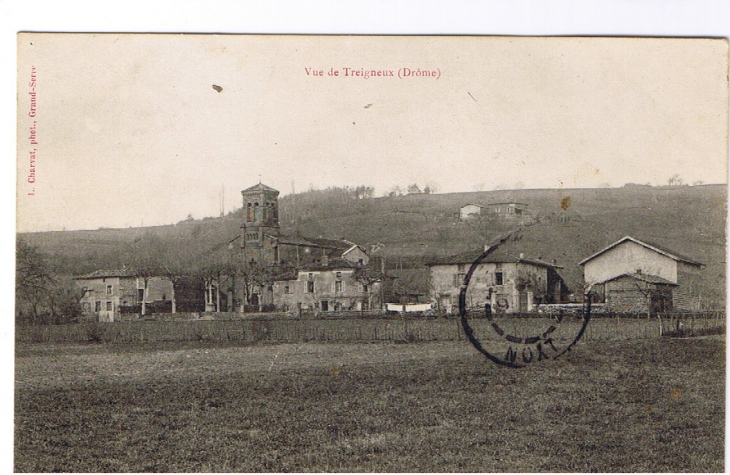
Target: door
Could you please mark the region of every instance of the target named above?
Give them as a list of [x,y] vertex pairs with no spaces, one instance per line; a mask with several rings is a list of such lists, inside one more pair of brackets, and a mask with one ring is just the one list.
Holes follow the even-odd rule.
[[321,303],[321,308],[323,312],[327,312],[328,310],[328,301],[326,300],[322,300]]
[[519,293],[519,301],[518,310],[520,313],[524,313],[528,311],[528,293],[523,291]]
[[450,313],[451,313],[451,295],[449,294],[442,294],[440,297],[440,306],[445,312]]

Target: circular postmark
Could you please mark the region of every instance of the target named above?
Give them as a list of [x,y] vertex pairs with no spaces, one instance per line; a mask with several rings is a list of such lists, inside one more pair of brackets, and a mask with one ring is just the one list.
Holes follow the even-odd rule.
[[[459,296],[459,313],[463,330],[473,346],[490,360],[500,365],[518,368],[540,361],[558,358],[568,352],[579,341],[586,329],[590,318],[590,298],[584,298],[580,310],[566,313],[562,309],[554,313],[524,315],[514,312],[515,307],[523,307],[530,294],[525,290],[531,285],[528,278],[524,277],[525,270],[519,267],[521,263],[528,269],[535,265],[536,261],[518,260],[511,269],[494,268],[494,263],[487,263],[487,259],[506,238],[485,250],[471,265],[464,277]],[[491,272],[499,274],[498,283],[507,283],[509,278],[504,275],[505,270],[512,271],[514,275],[509,286],[499,285],[511,288],[512,295],[498,294],[485,276]],[[470,288],[470,283],[477,283]],[[510,307],[510,298],[513,303]]]

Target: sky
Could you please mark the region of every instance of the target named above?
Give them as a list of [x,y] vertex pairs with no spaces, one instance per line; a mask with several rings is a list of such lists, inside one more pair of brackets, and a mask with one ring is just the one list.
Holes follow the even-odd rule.
[[[374,186],[379,197],[395,186],[436,184],[440,193],[509,188],[562,188],[620,186],[626,183],[666,184],[676,173],[687,183],[727,183],[727,41],[695,39],[400,37],[90,34],[26,34],[18,35],[18,226],[18,232],[159,225],[219,214],[222,200],[226,213],[241,206],[240,191],[260,181],[286,194],[331,186]],[[352,74],[360,69],[394,75],[364,78]],[[428,71],[436,76],[405,76],[408,71]]]

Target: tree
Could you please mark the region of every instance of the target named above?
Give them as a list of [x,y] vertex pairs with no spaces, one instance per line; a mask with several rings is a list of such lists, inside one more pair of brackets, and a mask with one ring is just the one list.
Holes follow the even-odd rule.
[[77,320],[81,313],[79,301],[83,294],[83,290],[78,288],[72,281],[56,275],[46,256],[34,246],[30,245],[21,239],[16,245],[16,320],[22,324],[54,324],[69,323]]
[[80,301],[85,293],[85,289],[80,289],[69,277],[56,277],[47,297],[47,303],[49,311],[49,321],[46,323],[55,324],[65,324],[77,322],[82,314],[80,305]]
[[17,240],[16,249],[16,316],[29,323],[40,323],[42,314],[44,313],[47,296],[54,282],[54,278],[46,257],[35,247],[22,240]]
[[171,293],[170,297],[171,303],[171,313],[176,314],[177,306],[175,288],[184,278],[191,271],[190,264],[191,257],[189,253],[192,246],[185,242],[167,243],[163,243],[161,239],[156,239],[151,243],[156,249],[158,257],[158,262],[155,267],[160,271],[161,275],[171,283]]
[[410,194],[420,194],[421,192],[420,188],[419,187],[416,183],[412,183],[414,184],[409,185],[407,189],[407,193]]
[[388,197],[402,196],[403,195],[403,191],[398,185],[394,185],[389,191],[387,194]]
[[[440,185],[435,181],[428,181],[426,185],[426,188],[428,188],[430,193],[438,193],[440,190]],[[424,188],[424,192],[426,192],[425,190]]]
[[142,237],[136,238],[126,250],[126,261],[130,263],[130,267],[137,278],[143,282],[143,294],[141,304],[141,316],[146,315],[146,302],[148,295],[148,285],[151,278],[163,275],[162,253],[166,243],[157,235],[148,230]]
[[674,174],[668,181],[669,186],[679,186],[683,185],[684,181],[678,174]]
[[382,281],[384,274],[376,271],[366,269],[362,267],[358,267],[354,272],[353,276],[356,281],[366,287],[367,291],[367,298],[368,310],[372,310],[372,288],[373,284]]
[[[232,273],[229,265],[223,262],[219,262],[209,261],[198,268],[196,274],[198,278],[202,279],[206,290],[206,311],[209,304],[214,304],[214,312],[221,312],[221,302],[220,287],[224,277],[228,278]],[[213,301],[213,293],[215,289],[215,301]]]
[[235,258],[239,255],[235,255],[233,261],[233,266],[230,270],[232,276],[242,279],[244,294],[244,304],[251,304],[253,296],[257,294],[257,302],[259,312],[263,311],[263,302],[264,290],[268,286],[272,284],[274,275],[273,269],[263,263],[259,263],[252,259],[245,263],[242,259]]
[[535,297],[540,303],[547,297],[547,283],[538,278],[535,272],[521,269],[519,269],[514,280],[515,288],[520,292],[527,290],[532,291],[534,299]]

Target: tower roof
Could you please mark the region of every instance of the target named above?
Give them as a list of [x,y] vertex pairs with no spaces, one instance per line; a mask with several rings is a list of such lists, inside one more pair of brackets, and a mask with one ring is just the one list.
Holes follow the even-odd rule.
[[279,191],[273,188],[268,186],[261,183],[259,183],[255,185],[246,189],[241,192],[243,194],[255,192],[272,192],[279,193]]

